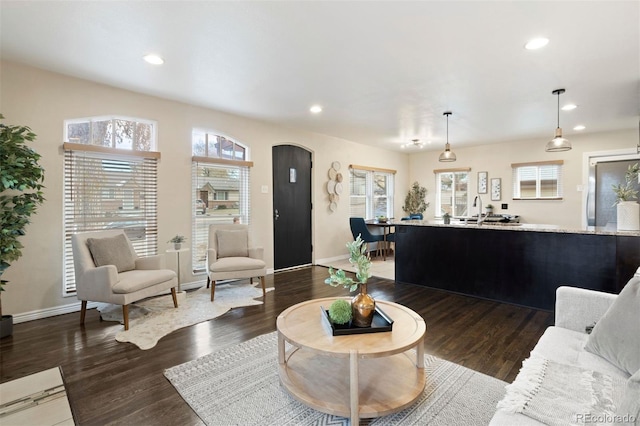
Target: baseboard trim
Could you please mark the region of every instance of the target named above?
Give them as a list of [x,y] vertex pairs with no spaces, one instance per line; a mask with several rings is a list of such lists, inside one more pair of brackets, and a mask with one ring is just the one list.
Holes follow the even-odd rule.
[[332,262],[340,261],[346,259],[350,258],[349,254],[344,254],[346,255],[342,255],[334,257],[316,260],[315,265],[325,266],[326,265],[331,263]]

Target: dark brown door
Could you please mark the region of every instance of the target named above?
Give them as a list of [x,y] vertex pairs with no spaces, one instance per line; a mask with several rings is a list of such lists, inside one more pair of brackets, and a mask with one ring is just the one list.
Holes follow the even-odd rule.
[[311,197],[311,171],[312,165],[310,152],[302,148],[290,145],[274,146],[272,150],[273,162],[273,192],[274,254],[274,266],[276,270],[303,265],[310,264],[312,260]]

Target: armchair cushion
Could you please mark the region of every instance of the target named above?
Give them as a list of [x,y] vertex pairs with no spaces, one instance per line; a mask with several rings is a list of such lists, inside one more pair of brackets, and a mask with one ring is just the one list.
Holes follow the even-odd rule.
[[632,375],[640,369],[640,322],[637,317],[640,310],[640,277],[634,277],[627,283],[611,306],[604,315],[596,324],[585,346],[586,350],[604,358],[622,370]]
[[218,251],[218,258],[237,257],[248,257],[248,233],[246,229],[231,230],[219,229],[216,232]]
[[113,293],[120,294],[128,294],[165,282],[173,280],[176,276],[175,272],[171,270],[132,270],[118,274],[118,282],[112,286]]
[[112,237],[96,238],[87,238],[87,244],[90,252],[96,266],[114,265],[119,273],[129,271],[135,269],[135,257],[131,250],[129,243],[123,233]]
[[210,271],[216,273],[224,272],[245,271],[260,269],[267,267],[263,260],[244,257],[228,257],[226,258],[221,258],[211,265],[210,266]]

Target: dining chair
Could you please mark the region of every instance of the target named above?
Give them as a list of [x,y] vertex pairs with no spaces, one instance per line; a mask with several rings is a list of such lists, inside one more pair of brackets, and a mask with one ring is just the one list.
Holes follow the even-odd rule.
[[351,230],[354,240],[360,235],[362,240],[368,243],[376,243],[376,253],[381,255],[382,245],[384,239],[384,235],[372,234],[369,230],[364,219],[360,217],[350,217],[350,226]]

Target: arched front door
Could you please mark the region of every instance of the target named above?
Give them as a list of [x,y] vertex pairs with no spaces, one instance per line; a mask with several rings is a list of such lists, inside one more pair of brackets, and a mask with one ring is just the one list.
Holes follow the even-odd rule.
[[274,242],[274,266],[275,270],[310,264],[312,260],[311,191],[311,171],[312,167],[311,152],[303,148],[291,145],[279,145],[272,148],[273,165],[273,206]]

